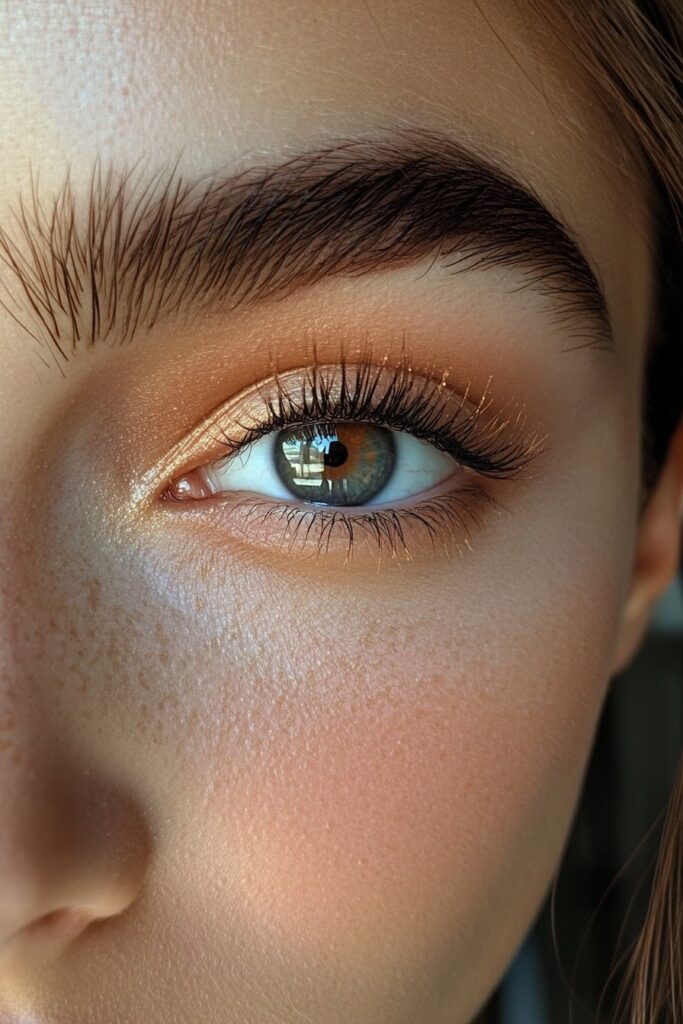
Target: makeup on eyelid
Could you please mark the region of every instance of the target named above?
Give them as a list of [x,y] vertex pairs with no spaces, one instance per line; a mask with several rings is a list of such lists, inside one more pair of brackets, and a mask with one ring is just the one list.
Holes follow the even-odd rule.
[[[358,531],[396,554],[398,545],[408,557],[407,526],[421,528],[431,539],[468,537],[468,518],[475,523],[484,503],[496,506],[495,497],[484,484],[485,478],[502,480],[519,475],[542,451],[543,442],[518,409],[507,416],[493,408],[486,387],[476,403],[469,396],[469,386],[460,394],[448,385],[446,374],[437,379],[417,373],[406,354],[396,365],[373,363],[370,352],[359,362],[307,367],[275,376],[248,389],[214,414],[189,445],[201,449],[186,469],[168,481],[159,497],[166,502],[195,505],[211,498],[224,502],[226,515],[236,511],[255,521],[254,535],[265,521],[282,523],[281,543],[318,541],[318,554],[340,534],[351,550]],[[217,459],[210,459],[212,445],[223,450]]]
[[[554,332],[534,292],[508,292],[508,274],[484,270],[460,279],[448,278],[438,267],[411,267],[357,280],[324,281],[285,300],[238,310],[233,316],[151,333],[144,343],[107,360],[106,373],[93,375],[84,444],[102,452],[101,472],[118,498],[119,515],[134,529],[141,513],[154,529],[173,530],[182,545],[199,539],[215,548],[216,557],[274,554],[308,538],[307,552],[346,553],[351,543],[359,553],[371,549],[375,561],[379,539],[385,550],[431,554],[435,546],[455,550],[470,546],[470,537],[496,535],[494,529],[478,530],[482,514],[495,529],[498,505],[506,514],[518,495],[530,493],[523,479],[538,472],[532,466],[519,483],[482,478],[472,469],[468,486],[454,491],[407,499],[398,506],[378,509],[319,508],[316,514],[260,495],[235,493],[182,503],[158,502],[159,494],[175,480],[227,454],[226,434],[234,444],[244,443],[247,427],[271,429],[263,392],[277,375],[295,399],[301,390],[295,382],[312,367],[360,364],[367,355],[388,374],[408,354],[414,377],[444,384],[456,407],[464,394],[475,408],[483,394],[492,400],[487,415],[478,419],[477,437],[482,441],[497,412],[503,433],[521,443],[525,433],[551,437],[553,450],[590,422],[598,397],[617,384],[614,352],[565,350],[566,338]],[[300,547],[299,558],[276,555],[282,570],[293,570],[304,549]],[[391,424],[408,432],[415,425]]]
[[[566,349],[567,337],[555,331],[533,292],[508,292],[508,275],[480,270],[464,278],[448,278],[438,267],[410,267],[363,279],[324,281],[285,300],[240,309],[228,318],[210,318],[203,322],[179,323],[171,329],[152,330],[143,345],[114,349],[91,379],[88,417],[91,442],[106,455],[104,470],[132,514],[156,486],[163,487],[179,472],[188,471],[226,451],[218,444],[206,451],[209,426],[228,421],[238,399],[244,419],[255,384],[273,368],[286,375],[311,364],[315,350],[319,363],[336,364],[344,351],[349,362],[362,358],[363,350],[371,350],[377,362],[400,362],[402,348],[409,352],[415,369],[438,380],[446,368],[448,386],[477,400],[490,378],[497,407],[508,410],[511,402],[527,411],[540,433],[561,437],[570,427],[581,430],[601,393],[619,383],[614,371],[622,365],[612,352]],[[95,350],[89,363],[100,364],[100,355]],[[510,286],[518,280],[510,274]]]
[[348,420],[367,421],[401,429],[407,429],[480,472],[492,476],[512,475],[523,467],[519,463],[530,461],[540,444],[538,433],[527,425],[524,407],[508,396],[496,396],[496,405],[490,392],[491,376],[477,393],[471,383],[456,385],[448,372],[436,373],[433,365],[423,369],[404,352],[393,360],[386,356],[377,361],[367,346],[358,357],[347,357],[343,350],[338,363],[316,363],[282,372],[273,369],[271,376],[250,386],[214,410],[160,462],[153,472],[161,481],[182,458],[187,470],[198,467],[206,455],[229,457],[275,429],[308,423]]

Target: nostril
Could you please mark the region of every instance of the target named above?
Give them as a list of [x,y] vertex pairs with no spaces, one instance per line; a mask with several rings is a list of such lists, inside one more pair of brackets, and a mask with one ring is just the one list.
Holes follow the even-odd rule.
[[69,940],[76,937],[87,928],[88,924],[94,919],[93,915],[83,909],[71,908],[60,908],[49,913],[31,923],[24,930],[24,935],[34,935],[46,937],[52,937]]

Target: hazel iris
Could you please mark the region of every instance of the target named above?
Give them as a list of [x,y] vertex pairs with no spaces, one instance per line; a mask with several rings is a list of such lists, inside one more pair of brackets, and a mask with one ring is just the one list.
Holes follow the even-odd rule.
[[275,464],[281,480],[294,496],[305,501],[341,506],[364,505],[376,498],[392,476],[396,461],[396,449],[393,431],[384,427],[368,423],[349,422],[295,427],[280,432],[275,439]]

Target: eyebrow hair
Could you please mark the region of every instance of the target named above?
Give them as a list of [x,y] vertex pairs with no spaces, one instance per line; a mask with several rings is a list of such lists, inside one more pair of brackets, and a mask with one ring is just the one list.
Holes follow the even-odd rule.
[[30,200],[19,197],[18,210],[11,210],[20,237],[0,227],[0,280],[15,308],[2,298],[0,304],[40,346],[50,345],[65,362],[80,349],[106,339],[122,344],[166,317],[230,311],[243,303],[284,296],[327,277],[362,275],[431,257],[455,272],[508,265],[523,272],[524,284],[549,298],[548,309],[583,347],[613,348],[607,305],[595,274],[574,238],[526,184],[443,134],[409,129],[384,138],[351,139],[290,158],[276,166],[254,167],[225,177],[214,173],[191,181],[178,172],[180,157],[171,171],[133,177],[138,164],[122,173],[95,160],[83,216],[68,173],[62,187],[45,210],[32,177]]

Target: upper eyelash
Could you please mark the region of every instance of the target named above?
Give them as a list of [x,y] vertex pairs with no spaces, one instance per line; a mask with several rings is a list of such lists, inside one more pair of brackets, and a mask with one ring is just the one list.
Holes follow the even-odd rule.
[[223,458],[228,459],[273,431],[310,424],[361,421],[406,431],[450,455],[460,464],[488,477],[509,478],[525,469],[543,450],[543,439],[536,434],[525,434],[523,416],[519,413],[506,419],[493,415],[487,420],[485,415],[491,405],[484,397],[475,405],[468,402],[468,388],[453,414],[446,411],[455,394],[445,390],[445,377],[438,381],[428,377],[417,379],[405,355],[390,371],[389,383],[378,395],[378,389],[387,372],[387,365],[377,365],[368,354],[353,364],[354,376],[350,377],[346,358],[335,367],[321,367],[315,363],[306,370],[299,397],[289,392],[278,375],[274,375],[275,395],[263,396],[265,415],[260,424],[240,425],[239,438],[231,438],[223,428],[214,439],[227,450]]

